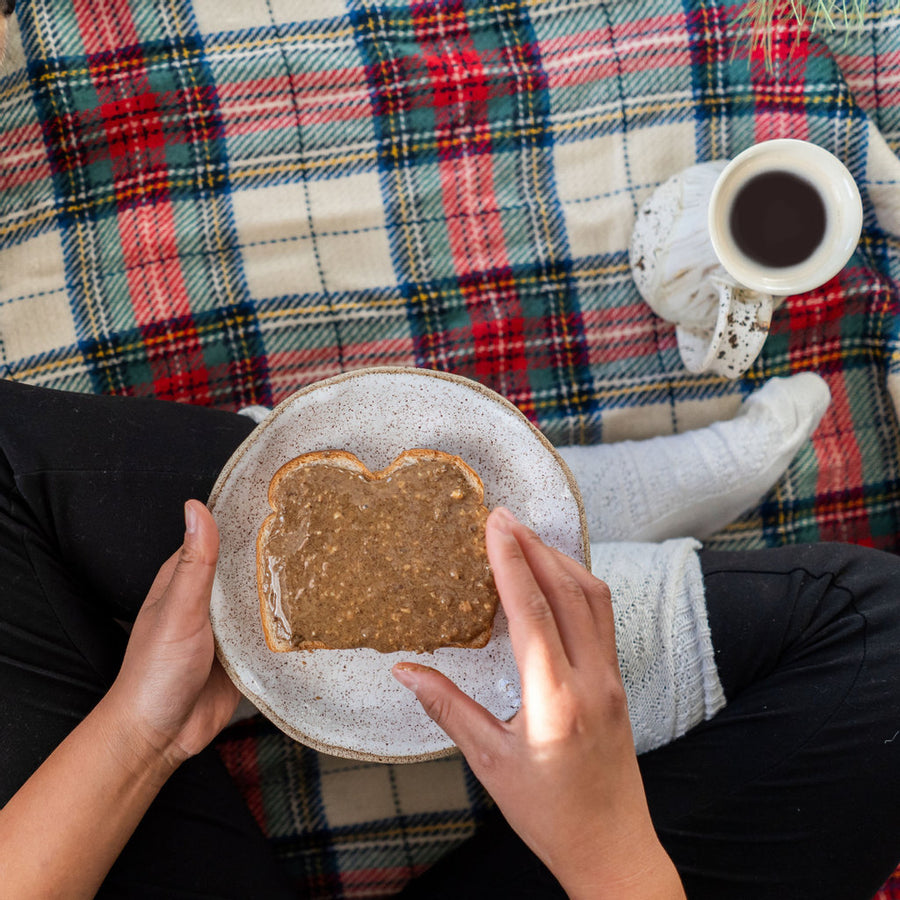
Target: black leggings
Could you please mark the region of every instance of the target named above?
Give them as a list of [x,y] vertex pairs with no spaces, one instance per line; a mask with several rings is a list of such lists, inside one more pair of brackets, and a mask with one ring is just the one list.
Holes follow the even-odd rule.
[[[653,822],[681,873],[689,898],[799,898],[869,900],[900,859],[900,647],[900,563],[895,555],[834,543],[737,553],[701,552],[712,636],[728,705],[719,715],[675,742],[640,758]],[[127,638],[118,622],[133,619],[158,568],[182,541],[182,502],[191,497],[205,499],[221,467],[254,424],[235,414],[153,400],[61,393],[0,380],[0,759],[0,804],[7,800],[102,696],[117,673]],[[160,793],[106,880],[101,897],[154,897],[279,898],[292,896],[269,849],[214,750],[210,749],[184,764]],[[563,897],[552,878],[496,815],[479,834],[409,886],[408,897]]]

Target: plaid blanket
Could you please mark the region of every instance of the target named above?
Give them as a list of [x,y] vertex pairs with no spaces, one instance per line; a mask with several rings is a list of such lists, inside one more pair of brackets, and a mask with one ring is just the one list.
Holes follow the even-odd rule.
[[[609,441],[685,430],[722,417],[764,379],[811,368],[826,377],[835,401],[813,439],[759,508],[712,539],[714,547],[749,547],[830,538],[898,550],[900,500],[898,307],[900,211],[900,15],[875,0],[861,32],[817,39],[786,20],[775,30],[773,67],[766,68],[737,7],[718,0],[224,0],[32,0],[21,5],[0,78],[0,375],[64,389],[161,397],[228,408],[277,402],[298,387],[338,372],[372,364],[427,366],[473,377],[507,396],[557,443]],[[777,314],[758,363],[737,383],[684,371],[672,329],[643,305],[630,278],[626,250],[636,210],[658,183],[694,162],[731,156],[758,140],[798,136],[823,145],[845,161],[862,189],[866,218],[860,247],[842,273],[818,290],[790,298]],[[398,767],[351,765],[297,746],[258,717],[225,733],[219,749],[304,897],[385,897],[473,830],[490,801],[459,759]],[[879,896],[900,897],[897,881]]]

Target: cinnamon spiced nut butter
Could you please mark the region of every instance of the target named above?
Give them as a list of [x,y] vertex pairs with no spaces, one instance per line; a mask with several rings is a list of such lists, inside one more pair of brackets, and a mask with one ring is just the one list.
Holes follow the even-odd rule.
[[272,651],[368,647],[384,652],[400,650],[423,652],[442,647],[482,647],[490,638],[498,597],[486,555],[484,489],[476,473],[459,457],[433,450],[407,450],[385,469],[373,473],[354,455],[340,449],[306,454],[283,465],[270,482],[269,502],[273,511],[262,524],[257,541],[257,570],[261,617],[267,642]]

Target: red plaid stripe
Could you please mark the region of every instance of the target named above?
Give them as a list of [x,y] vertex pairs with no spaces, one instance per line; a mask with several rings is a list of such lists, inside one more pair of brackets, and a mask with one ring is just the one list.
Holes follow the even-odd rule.
[[232,729],[229,733],[229,740],[217,742],[216,747],[225,765],[239,785],[241,794],[250,811],[264,835],[269,836],[269,820],[266,814],[262,791],[262,785],[258,751],[260,746],[254,735],[241,735],[238,729]]
[[525,347],[524,321],[514,279],[509,270],[485,273],[461,278],[460,285],[471,316],[476,378],[490,383],[500,372],[515,385],[514,389],[521,396],[529,395],[527,375],[528,364]]
[[833,47],[843,73],[854,97],[865,110],[878,114],[882,110],[890,111],[900,108],[900,59],[900,51],[887,51],[878,55],[872,54],[855,55],[843,53],[847,45],[838,40]]
[[150,86],[130,3],[125,0],[112,0],[108,3],[97,4],[84,0],[75,0],[74,10],[88,57],[90,76],[99,100],[97,111],[106,140],[95,149],[111,160],[116,196],[121,209],[135,205],[165,201],[168,197],[168,176],[164,154],[166,129],[160,116],[159,103]]
[[[333,346],[315,346],[296,350],[274,351],[268,354],[268,363],[271,370],[273,397],[277,403],[284,399],[296,389],[297,372],[301,374],[301,384],[306,385],[341,373],[344,369],[350,370],[372,366],[415,366],[415,349],[413,339],[408,336],[398,338],[388,338],[374,345],[368,342],[348,342],[342,345],[343,369],[336,357]],[[287,373],[285,384],[280,382],[278,373]]]
[[[190,401],[204,405],[212,405],[213,399],[201,342],[194,322],[190,315],[183,315],[177,318],[164,317],[159,321],[154,321],[152,308],[148,307],[142,311],[149,318],[141,330],[146,356],[152,379],[152,394],[166,399]],[[132,285],[132,297],[137,309],[139,296]]]
[[[645,304],[641,302],[614,308],[588,310],[581,314],[583,327],[587,332],[598,337],[587,345],[587,365],[609,363],[636,357],[649,357],[660,351],[673,350],[678,346],[674,328],[652,320],[657,329],[648,328]],[[652,384],[651,390],[658,393],[658,386]],[[633,385],[630,390],[639,389]]]
[[126,270],[131,300],[136,320],[139,326],[191,314],[191,304],[179,259],[174,213],[171,203],[157,203],[152,205],[138,206],[122,210],[118,217],[119,232],[126,261]]
[[166,153],[174,146],[201,147],[220,133],[219,119],[210,110],[211,90],[204,86],[162,91],[154,89],[129,2],[121,0],[100,4],[78,0],[73,6],[86,54],[89,79],[98,99],[94,110],[68,113],[56,129],[82,135],[78,153],[62,161],[64,165],[87,167],[107,160],[112,170],[112,190],[117,212],[115,219],[134,322],[141,331],[154,394],[160,396],[203,403],[214,403],[202,345],[192,320],[193,305],[184,272],[171,186],[173,182]]
[[[501,212],[497,197],[488,102],[496,86],[485,71],[493,63],[476,48],[463,0],[447,2],[413,2],[410,6],[419,52],[427,67],[435,126],[444,216],[447,222],[450,248],[462,294],[471,318],[475,378],[492,385],[503,379],[505,390],[515,396],[521,409],[534,415],[527,372],[522,309],[510,264]],[[517,70],[533,81],[533,71],[520,65]]]
[[756,106],[754,140],[758,142],[787,136],[808,141],[809,133],[805,104],[805,76],[810,48],[810,33],[807,26],[799,26],[789,6],[785,4],[776,10],[770,41],[759,40],[753,45],[750,55],[750,68]]
[[[190,302],[180,267],[174,218],[169,193],[169,176],[165,156],[167,133],[173,125],[163,123],[159,101],[150,84],[129,2],[122,0],[101,4],[77,0],[74,7],[89,60],[90,76],[100,101],[97,108],[106,136],[105,149],[112,163],[114,188],[119,207],[118,226],[125,259],[129,293],[138,326],[151,325],[191,314]],[[166,368],[167,349],[163,343],[160,355],[148,344],[148,359],[154,370],[154,380],[167,395],[190,397],[179,390],[180,375],[159,374],[160,367]],[[177,325],[179,342],[189,361],[202,358],[199,343]],[[124,54],[120,49],[122,40],[134,46]],[[190,136],[183,132],[179,138],[187,144]]]
[[[461,0],[453,0],[449,4],[425,1],[412,3],[410,7],[420,56],[424,62],[430,82],[430,96],[423,95],[434,114],[439,159],[443,162],[456,158],[489,153],[491,148],[490,127],[487,105],[490,94],[489,81],[485,73],[484,63],[472,40],[467,16]],[[452,167],[442,167],[442,175],[453,177]]]
[[[17,188],[27,185],[41,182],[51,176],[51,165],[42,145],[42,125],[36,122],[22,127],[5,131],[3,141],[3,154],[8,159],[15,159],[18,164],[15,168],[8,166],[0,166],[0,191]],[[0,235],[6,230],[0,226]]]
[[227,134],[232,137],[251,134],[265,134],[271,131],[307,127],[368,119],[371,115],[371,106],[367,92],[365,70],[361,67],[295,74],[224,83],[217,92],[220,113],[227,126]]
[[[685,29],[684,14],[651,16],[639,21],[612,22],[602,29],[586,27],[575,37],[571,35],[540,41],[540,52],[543,70],[546,74],[547,86],[552,89],[576,86],[625,75],[655,71],[665,74],[665,70],[690,65],[690,50]],[[647,54],[648,34],[653,34],[653,54]]]
[[[818,455],[825,449],[830,454],[837,453],[841,463],[840,467],[833,464],[834,456],[826,457],[830,464],[820,466],[817,482],[815,507],[820,539],[824,541],[850,541],[871,546],[871,540],[864,536],[872,535],[864,493],[862,487],[849,487],[863,484],[863,466],[858,444],[854,441],[841,442],[843,446],[824,447],[814,439],[813,446]],[[851,406],[846,379],[831,379],[832,404],[826,414],[836,434],[853,434],[854,426],[851,416]]]

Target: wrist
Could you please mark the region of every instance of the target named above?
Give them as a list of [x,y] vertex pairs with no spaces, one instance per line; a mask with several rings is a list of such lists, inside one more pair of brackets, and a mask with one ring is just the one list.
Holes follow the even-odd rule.
[[685,895],[677,869],[653,831],[652,836],[631,842],[619,852],[607,853],[597,852],[591,863],[576,865],[558,876],[560,882],[570,900],[601,900],[625,897],[640,897],[644,900],[684,900]]
[[146,728],[131,715],[127,704],[119,703],[112,689],[100,702],[93,712],[105,747],[114,759],[133,776],[158,788],[167,780],[184,760],[185,756],[172,742]]

